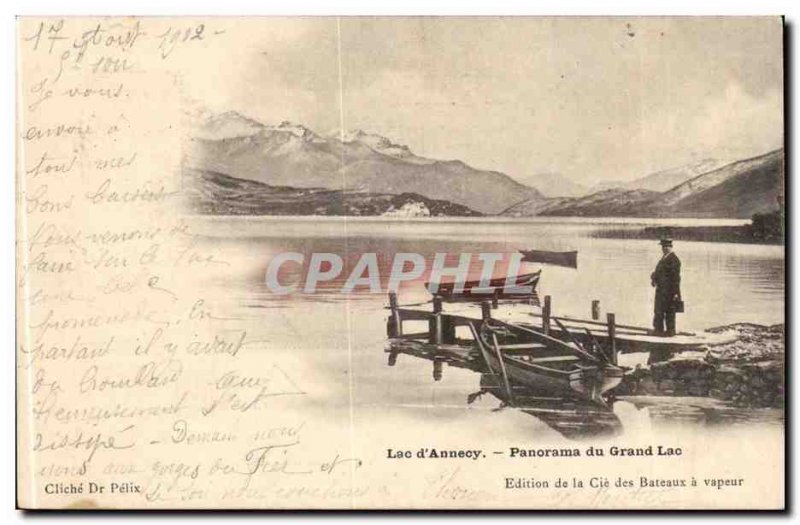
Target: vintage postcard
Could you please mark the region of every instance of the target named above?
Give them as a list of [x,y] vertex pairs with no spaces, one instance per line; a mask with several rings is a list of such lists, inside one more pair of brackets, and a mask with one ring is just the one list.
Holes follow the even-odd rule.
[[785,508],[785,301],[783,21],[780,17],[99,17],[20,17],[17,72],[17,506],[26,509],[777,509]]

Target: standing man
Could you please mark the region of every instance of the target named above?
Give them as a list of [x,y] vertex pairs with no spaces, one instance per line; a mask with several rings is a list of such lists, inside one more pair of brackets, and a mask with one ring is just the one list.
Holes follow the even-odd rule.
[[655,294],[654,317],[653,324],[656,335],[671,337],[675,335],[676,331],[675,316],[681,301],[680,284],[681,261],[673,251],[673,244],[671,238],[663,238],[660,242],[663,255],[651,277],[651,283],[656,289]]

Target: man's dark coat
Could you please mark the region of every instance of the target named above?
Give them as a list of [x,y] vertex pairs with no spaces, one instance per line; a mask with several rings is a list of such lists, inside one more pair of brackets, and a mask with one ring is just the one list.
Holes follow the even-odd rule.
[[656,288],[655,310],[663,312],[673,312],[675,307],[674,300],[676,296],[679,300],[681,296],[680,289],[680,277],[681,263],[675,252],[670,252],[659,261],[653,274],[653,278]]

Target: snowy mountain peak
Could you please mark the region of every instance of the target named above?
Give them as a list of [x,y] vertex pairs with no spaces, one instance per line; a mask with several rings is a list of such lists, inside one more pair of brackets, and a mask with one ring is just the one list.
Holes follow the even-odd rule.
[[290,133],[299,138],[309,141],[314,141],[321,140],[321,138],[308,128],[300,124],[296,124],[284,119],[279,125],[275,127],[276,130]]
[[341,141],[344,143],[358,143],[368,147],[373,150],[380,153],[399,158],[410,157],[412,154],[408,146],[395,144],[389,139],[381,135],[373,133],[369,133],[359,129],[347,132],[343,135]]
[[206,118],[201,122],[195,134],[196,137],[212,140],[220,140],[232,138],[250,136],[258,133],[264,129],[263,125],[257,121],[241,114],[235,111],[230,111],[216,115],[213,115]]

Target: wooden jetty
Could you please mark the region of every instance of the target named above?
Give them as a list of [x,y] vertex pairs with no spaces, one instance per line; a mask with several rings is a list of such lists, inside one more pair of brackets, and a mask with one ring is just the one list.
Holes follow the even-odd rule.
[[[441,313],[442,320],[433,321],[448,333],[440,336],[445,337],[457,326],[468,326],[470,322],[478,321],[486,316],[485,308],[490,308],[492,318],[524,328],[535,330],[562,340],[570,340],[570,336],[582,344],[593,338],[598,342],[613,348],[616,352],[623,353],[663,350],[675,352],[716,346],[733,342],[739,337],[734,331],[717,333],[705,332],[680,332],[672,337],[654,336],[649,328],[618,323],[614,313],[607,313],[605,321],[600,320],[599,301],[591,301],[592,319],[583,319],[567,316],[557,316],[553,314],[552,296],[544,296],[542,307],[538,309],[526,304],[495,302],[487,306],[486,302],[481,303],[481,310],[468,303],[449,303],[447,313],[443,313],[443,300],[434,296],[432,310],[424,310],[424,304],[407,307],[398,305],[396,294],[389,294],[389,301],[391,325],[388,331],[389,337],[402,334],[402,321],[431,319]],[[419,334],[410,334],[411,338]]]
[[[646,328],[617,323],[614,313],[607,313],[605,322],[599,320],[599,303],[592,302],[593,319],[587,320],[552,315],[552,298],[546,295],[540,312],[533,311],[531,306],[512,301],[505,303],[482,301],[479,306],[473,303],[451,303],[445,313],[442,296],[433,296],[431,309],[424,308],[427,303],[405,306],[399,305],[395,294],[390,294],[387,333],[392,342],[390,349],[390,365],[395,361],[399,352],[429,359],[434,362],[434,379],[441,379],[443,363],[469,369],[477,372],[493,374],[501,380],[509,399],[514,400],[514,385],[603,404],[605,395],[622,380],[623,369],[617,365],[620,352],[673,352],[731,342],[736,339],[735,333],[682,333],[670,338],[651,335]],[[416,331],[408,329],[413,325],[419,326]]]
[[[389,350],[391,365],[400,351],[434,361],[434,379],[440,380],[442,363],[468,368],[483,373],[487,372],[501,378],[508,398],[514,400],[514,384],[559,395],[583,399],[604,405],[603,395],[617,385],[622,380],[623,370],[617,364],[613,346],[605,348],[592,338],[585,345],[576,339],[562,340],[535,329],[493,318],[492,302],[486,300],[480,304],[480,317],[474,316],[474,310],[465,314],[444,312],[442,297],[434,296],[432,310],[424,310],[418,307],[402,307],[398,305],[396,295],[390,296],[390,313],[386,329],[394,344]],[[421,323],[427,329],[420,331],[407,331],[407,325]]]

